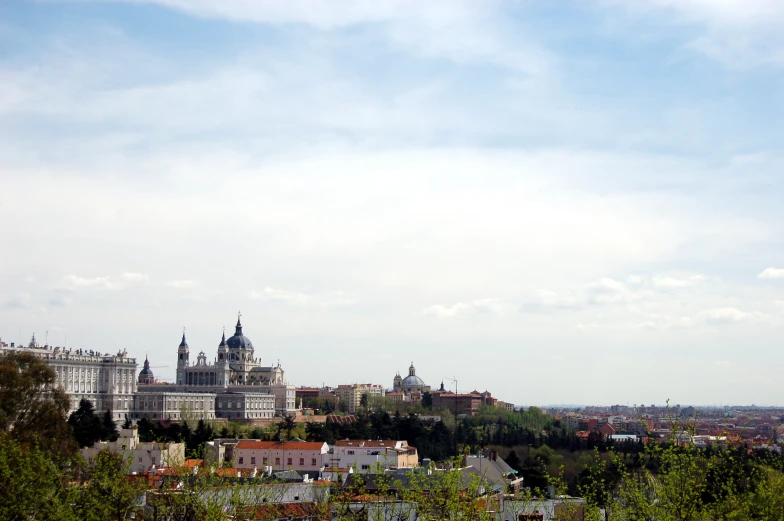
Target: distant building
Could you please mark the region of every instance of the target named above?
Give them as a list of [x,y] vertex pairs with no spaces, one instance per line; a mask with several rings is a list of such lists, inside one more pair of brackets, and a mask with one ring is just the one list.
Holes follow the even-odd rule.
[[481,405],[483,404],[483,398],[478,394],[455,394],[450,391],[438,392],[432,393],[432,405],[433,409],[446,409],[456,415],[464,415],[473,416],[477,414]]
[[243,327],[238,316],[234,335],[227,339],[224,333],[219,344],[216,358],[211,364],[202,350],[192,363],[190,359],[190,350],[184,332],[177,351],[177,370],[175,384],[155,383],[146,361],[145,366],[144,384],[140,378],[134,413],[135,418],[148,417],[154,419],[178,420],[185,419],[210,419],[219,418],[248,420],[271,418],[278,415],[296,412],[295,387],[285,382],[283,369],[280,365],[262,366],[260,360],[255,355],[253,344],[243,333]]
[[362,473],[373,472],[379,465],[385,469],[393,469],[413,467],[417,466],[419,461],[416,448],[408,445],[407,441],[403,440],[339,440],[330,447],[328,457],[325,463],[327,467],[336,468],[355,468],[357,472]]
[[393,392],[403,392],[406,401],[410,401],[412,393],[418,393],[420,397],[424,392],[430,392],[431,388],[417,375],[413,362],[412,362],[409,368],[408,376],[403,378],[398,371],[393,380]]
[[231,460],[234,468],[239,469],[248,469],[270,467],[274,470],[294,470],[298,472],[317,474],[324,465],[324,461],[328,455],[329,446],[324,442],[312,442],[294,441],[286,442],[247,440],[239,440],[234,447]]
[[367,395],[368,399],[377,396],[379,397],[384,395],[384,391],[381,385],[367,383],[369,384],[355,384],[339,385],[335,391],[335,393],[340,403],[345,404],[347,412],[355,412],[360,406],[363,395]]
[[106,450],[119,454],[130,464],[128,472],[132,473],[141,474],[148,472],[154,467],[158,469],[182,465],[185,460],[185,447],[183,443],[176,443],[140,442],[137,428],[134,425],[132,429],[121,429],[119,438],[113,442],[101,441],[95,443],[94,447],[81,449],[81,454],[88,463],[92,464],[99,452]]
[[81,400],[86,399],[92,403],[97,414],[102,414],[110,410],[115,421],[121,421],[128,417],[133,407],[133,397],[136,390],[136,359],[128,356],[124,350],[112,355],[91,350],[75,349],[45,345],[41,346],[34,335],[27,346],[8,344],[0,342],[0,356],[12,352],[25,352],[34,354],[48,364],[55,372],[57,385],[65,391],[70,400],[69,414],[77,409]]

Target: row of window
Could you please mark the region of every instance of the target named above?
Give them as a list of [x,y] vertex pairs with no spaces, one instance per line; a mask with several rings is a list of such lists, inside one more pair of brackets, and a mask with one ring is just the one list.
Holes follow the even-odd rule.
[[[305,458],[299,458],[299,465],[304,467],[305,463]],[[312,457],[311,462],[311,466],[317,466],[317,459]],[[256,463],[256,457],[250,457],[250,464],[255,465]],[[262,465],[268,465],[268,457],[263,457]],[[244,464],[244,457],[239,457],[238,462],[240,465]],[[277,457],[275,459],[275,465],[279,466],[281,458]],[[293,458],[287,458],[287,465],[292,465]]]

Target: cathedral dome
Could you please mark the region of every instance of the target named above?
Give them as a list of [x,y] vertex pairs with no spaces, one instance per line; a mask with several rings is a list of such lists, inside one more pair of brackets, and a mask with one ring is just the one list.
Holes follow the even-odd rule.
[[253,349],[252,342],[247,337],[243,335],[242,331],[242,327],[239,316],[238,319],[235,332],[233,336],[226,340],[226,343],[229,349]]
[[154,375],[150,367],[148,359],[146,357],[143,368],[138,375],[138,384],[149,384],[154,383]]

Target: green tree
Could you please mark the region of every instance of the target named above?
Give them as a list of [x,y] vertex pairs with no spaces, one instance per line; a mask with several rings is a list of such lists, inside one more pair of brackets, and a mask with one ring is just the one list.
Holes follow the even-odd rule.
[[365,408],[365,410],[368,406],[368,395],[367,393],[363,393],[360,399],[360,407]]
[[426,391],[422,395],[421,405],[425,408],[430,409],[432,408],[432,395],[431,393]]
[[75,448],[67,423],[67,413],[70,406],[70,402],[65,392],[56,385],[56,375],[53,369],[32,353],[20,352],[10,352],[0,358],[0,430],[10,433],[12,439],[25,443],[37,444],[45,450],[60,455],[71,455]]
[[73,507],[77,519],[88,521],[119,520],[130,519],[135,512],[140,509],[140,498],[147,488],[146,479],[132,478],[128,479],[130,460],[126,461],[121,455],[107,451],[100,451],[95,457],[91,466],[84,465],[80,470],[80,487],[75,487],[72,495]]
[[105,432],[105,427],[100,417],[95,414],[94,408],[92,402],[86,399],[82,399],[77,410],[73,412],[68,419],[68,423],[72,428],[74,438],[80,447],[92,447],[95,441],[101,440]]
[[41,450],[34,444],[18,442],[7,433],[0,433],[0,519],[10,521],[37,519],[65,520],[70,518],[67,497],[67,481],[49,453]]
[[119,435],[115,421],[113,419],[113,415],[111,410],[109,408],[104,414],[102,418],[102,440],[113,441],[117,439]]

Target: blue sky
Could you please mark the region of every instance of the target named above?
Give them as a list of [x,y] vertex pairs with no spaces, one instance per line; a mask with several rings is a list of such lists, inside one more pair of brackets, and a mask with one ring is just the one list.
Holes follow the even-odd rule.
[[436,386],[445,375],[514,403],[780,403],[778,370],[784,359],[779,347],[784,321],[784,257],[780,138],[784,133],[784,6],[770,1],[430,2],[389,1],[275,2],[239,0],[11,1],[0,4],[0,231],[6,253],[0,269],[0,337],[9,342],[49,333],[51,343],[150,355],[159,376],[171,379],[181,327],[186,327],[191,348],[213,357],[223,325],[231,327],[238,308],[264,362],[280,360],[293,384],[388,383],[414,359],[421,377]]

